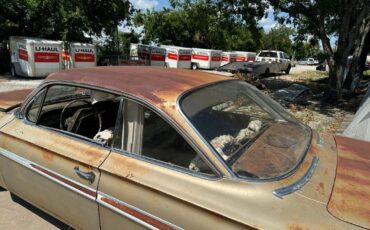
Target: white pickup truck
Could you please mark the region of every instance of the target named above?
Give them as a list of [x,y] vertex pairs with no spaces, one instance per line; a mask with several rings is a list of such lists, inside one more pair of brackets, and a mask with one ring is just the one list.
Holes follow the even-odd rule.
[[256,59],[257,62],[265,62],[264,68],[264,74],[276,73],[280,73],[284,71],[287,74],[289,74],[291,67],[291,62],[290,58],[286,53],[282,51],[270,50],[262,50],[257,54]]

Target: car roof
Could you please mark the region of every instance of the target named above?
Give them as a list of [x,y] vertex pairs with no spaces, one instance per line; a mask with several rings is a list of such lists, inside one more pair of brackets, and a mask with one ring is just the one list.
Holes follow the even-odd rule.
[[138,66],[103,66],[105,67],[82,68],[76,68],[50,74],[46,79],[45,82],[55,81],[72,82],[70,83],[84,84],[92,86],[116,91],[136,97],[140,98],[156,105],[163,105],[170,101],[175,102],[180,95],[189,90],[205,85],[220,81],[231,80],[232,78],[210,73],[199,71],[179,69],[172,69],[160,67]]

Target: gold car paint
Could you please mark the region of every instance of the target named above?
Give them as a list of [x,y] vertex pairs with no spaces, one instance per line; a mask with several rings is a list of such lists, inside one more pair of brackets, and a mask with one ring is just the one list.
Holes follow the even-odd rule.
[[[98,207],[96,201],[96,191],[99,179],[99,172],[97,168],[109,154],[109,150],[87,143],[77,139],[65,136],[62,134],[29,124],[25,124],[23,120],[15,119],[0,130],[0,148],[4,149],[15,155],[20,157],[21,161],[26,162],[25,166],[5,157],[1,157],[0,168],[2,174],[7,188],[14,193],[67,223],[76,228],[83,229],[99,229],[99,218]],[[86,181],[77,176],[74,169],[77,165],[81,171],[95,173],[96,177],[94,181],[91,185]]]
[[[312,142],[312,146],[306,158],[294,174],[287,178],[278,181],[264,182],[243,182],[229,178],[205,178],[192,175],[132,157],[124,153],[113,152],[101,166],[102,173],[98,192],[105,194],[148,213],[155,215],[161,219],[181,228],[188,229],[231,229],[250,228],[273,229],[358,229],[356,226],[340,221],[328,213],[326,207],[333,181],[333,171],[336,154],[333,148],[333,139],[324,135],[325,144],[317,147],[315,134]],[[320,163],[315,174],[302,190],[286,196],[282,199],[271,194],[274,190],[288,185],[301,178],[307,170],[314,155],[320,157]],[[100,205],[102,229],[114,229],[113,223],[123,224],[128,222],[112,210]],[[319,191],[320,196],[313,195],[324,186],[324,192]]]

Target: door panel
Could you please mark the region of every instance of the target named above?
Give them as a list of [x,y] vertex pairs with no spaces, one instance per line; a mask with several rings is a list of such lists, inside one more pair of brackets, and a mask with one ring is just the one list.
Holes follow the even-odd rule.
[[[71,225],[77,228],[88,229],[99,229],[99,218],[98,207],[96,201],[96,192],[99,179],[99,172],[97,168],[109,154],[109,150],[92,145],[56,132],[51,131],[25,123],[20,120],[16,119],[0,130],[0,170],[7,188],[12,192],[29,201],[35,205]],[[75,171],[75,167],[84,172],[91,172],[95,174],[95,179],[92,184],[77,175]]]
[[221,189],[217,190],[220,182],[196,177],[138,159],[135,159],[125,155],[113,152],[101,166],[101,177],[98,192],[98,201],[99,205],[102,229],[117,229],[117,226],[131,226],[131,229],[139,229],[143,227],[162,229],[244,229],[246,226],[225,217],[212,210],[215,206],[222,207],[222,203],[218,202]]

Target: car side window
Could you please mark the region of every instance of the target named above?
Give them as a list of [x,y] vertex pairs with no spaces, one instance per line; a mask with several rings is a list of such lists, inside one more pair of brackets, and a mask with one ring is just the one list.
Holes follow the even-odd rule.
[[114,147],[127,151],[133,154],[135,154],[171,165],[174,165],[194,172],[208,174],[214,174],[209,166],[186,141],[168,122],[161,118],[158,114],[147,108],[137,103],[130,101],[126,101],[123,111],[123,134],[120,142],[114,144]]
[[[113,132],[117,118],[118,110],[120,103],[120,96],[98,90],[66,85],[52,85],[47,89],[44,101],[39,101],[38,97],[28,111],[27,117],[29,121],[37,122],[37,125],[67,132],[86,138],[107,146],[111,144],[113,137]],[[36,112],[37,105],[41,109],[40,112]]]
[[46,91],[45,89],[43,90],[42,90],[38,93],[35,96],[31,103],[27,112],[27,118],[30,122],[35,123],[37,122],[38,115],[41,108]]

